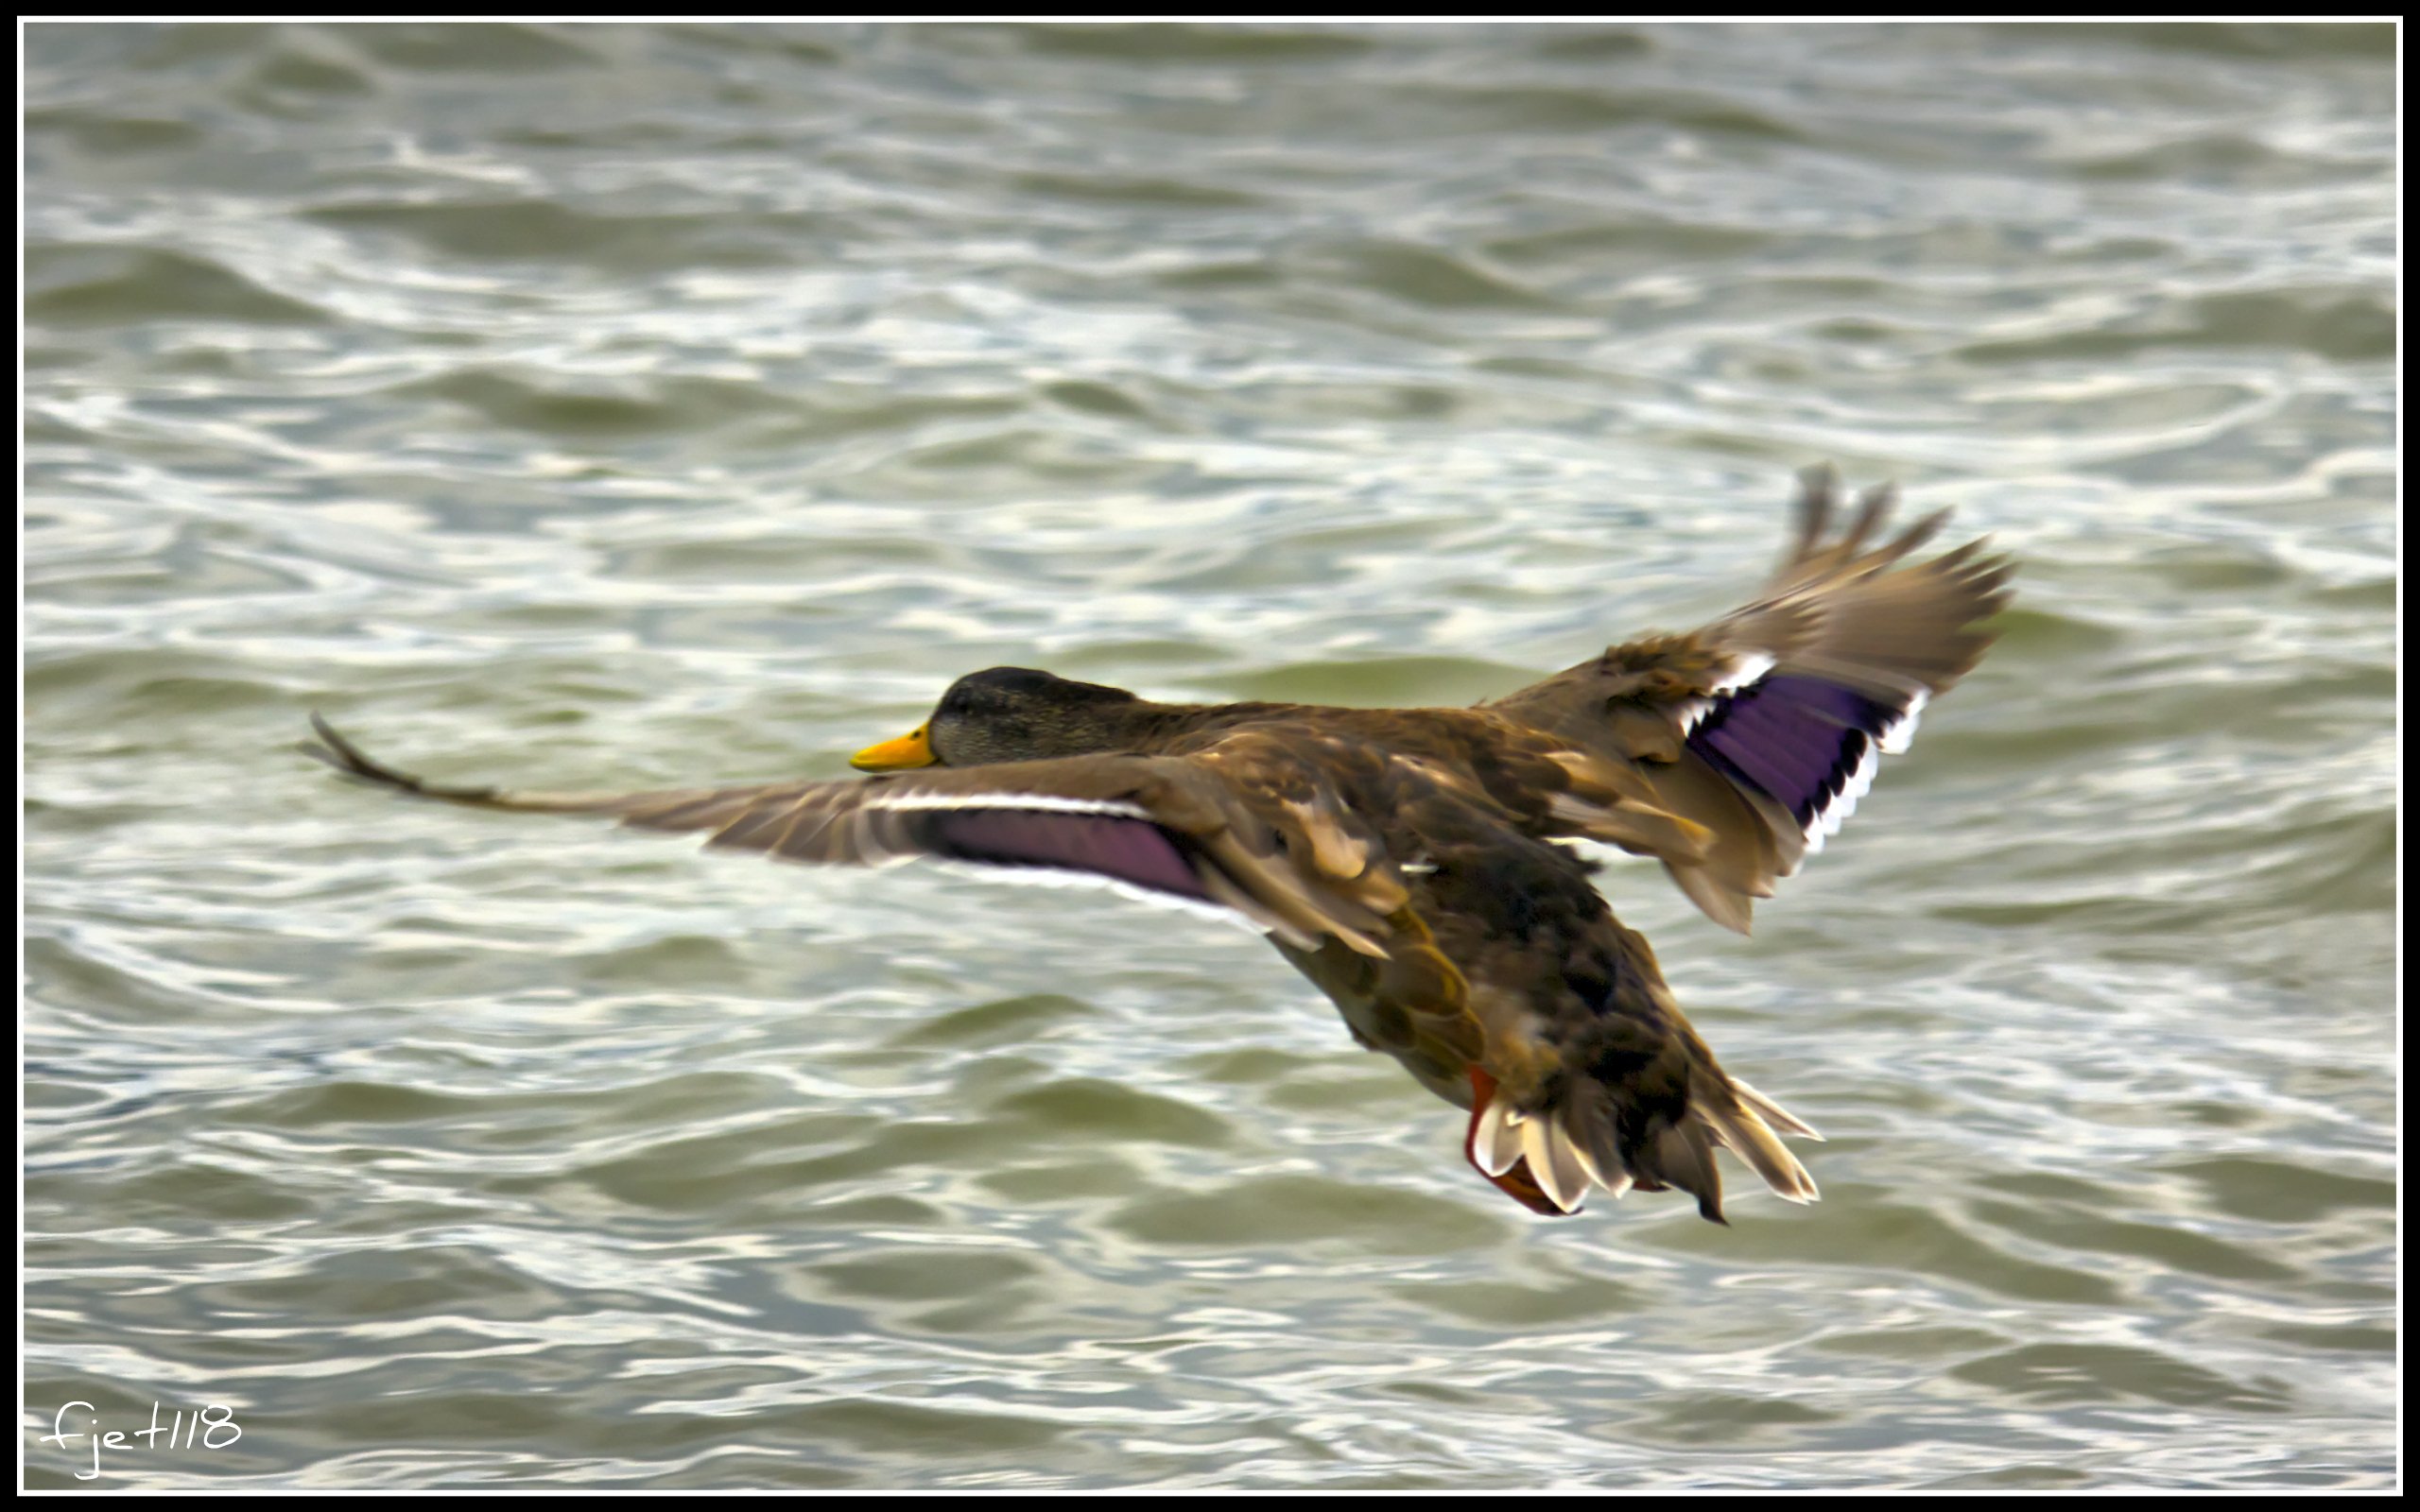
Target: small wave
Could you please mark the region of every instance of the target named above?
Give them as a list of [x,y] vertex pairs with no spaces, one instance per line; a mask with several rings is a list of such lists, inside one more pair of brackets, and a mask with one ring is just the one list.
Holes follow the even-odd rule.
[[2341,284],[2205,293],[2167,301],[2152,313],[2128,318],[2118,327],[2080,327],[2015,339],[1972,343],[1957,349],[1955,355],[1975,363],[2007,366],[2067,359],[2133,357],[2155,352],[2239,347],[2296,350],[2337,361],[2377,361],[2392,358],[2395,351],[2395,320],[2392,303],[2374,289]]
[[24,311],[28,322],[60,326],[133,325],[164,320],[200,320],[313,326],[330,321],[330,313],[315,304],[273,291],[227,265],[199,254],[131,244],[35,242],[26,249],[26,291]]

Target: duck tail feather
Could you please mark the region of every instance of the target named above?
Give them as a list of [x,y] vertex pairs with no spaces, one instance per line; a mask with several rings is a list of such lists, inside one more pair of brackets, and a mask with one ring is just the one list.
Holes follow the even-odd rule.
[[1728,1225],[1722,1211],[1721,1178],[1714,1158],[1714,1143],[1704,1124],[1693,1118],[1652,1127],[1626,1150],[1627,1161],[1642,1189],[1673,1187],[1688,1193],[1698,1198],[1700,1215],[1709,1221]]
[[1732,1150],[1753,1168],[1773,1193],[1789,1201],[1806,1205],[1821,1196],[1815,1181],[1751,1103],[1709,1089],[1706,1094],[1691,1097],[1692,1127],[1702,1124],[1716,1143]]
[[1629,1192],[1635,1182],[1623,1158],[1603,1099],[1584,1096],[1571,1100],[1559,1110],[1559,1121],[1577,1160],[1588,1180],[1618,1199]]
[[1813,1127],[1792,1114],[1741,1078],[1729,1076],[1730,1089],[1740,1100],[1777,1132],[1808,1139],[1818,1143],[1824,1143],[1824,1137]]
[[1556,1158],[1561,1142],[1555,1134],[1555,1122],[1549,1113],[1521,1117],[1516,1126],[1528,1172],[1531,1179],[1558,1210],[1567,1212],[1576,1207],[1576,1198],[1564,1187]]
[[1523,1148],[1519,1124],[1508,1122],[1508,1108],[1501,1099],[1490,1099],[1475,1118],[1470,1144],[1470,1158],[1484,1175],[1494,1177],[1510,1171],[1522,1158]]

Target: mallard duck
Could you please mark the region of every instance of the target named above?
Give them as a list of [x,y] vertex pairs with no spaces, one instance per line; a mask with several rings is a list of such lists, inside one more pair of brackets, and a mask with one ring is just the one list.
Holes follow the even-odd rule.
[[994,666],[954,681],[922,726],[853,758],[871,778],[610,794],[552,794],[430,782],[375,762],[314,713],[315,755],[349,776],[416,797],[499,811],[610,816],[645,830],[712,832],[708,845],[803,862],[873,865],[927,857],[999,869],[1079,874],[1138,895],[1245,921],[1334,1001],[1357,1043],[1393,1056],[1425,1088],[1468,1112],[1463,1155],[1491,1182],[1538,1214],[1570,1214],[1594,1189],[1687,1192],[1705,1219],[1725,1222],[1715,1148],[1729,1148],[1782,1198],[1809,1203],[1819,1189],[1779,1136],[1818,1137],[1813,1128],[1721,1066],[1678,1006],[1644,937],[1617,922],[1569,840],[1594,840],[1655,859],[1706,917],[1745,934],[1754,904],[1835,833],[1872,782],[1880,756],[1905,750],[1922,710],[1973,666],[1995,637],[1978,626],[2008,603],[2011,563],[1977,541],[1920,563],[1907,558],[1944,524],[1945,510],[1884,540],[1892,490],[1873,489],[1836,535],[1835,485],[1826,472],[1805,479],[1793,542],[1760,597],[1699,630],[1631,640],[1506,696],[1470,708],[1372,709],[1253,702],[1179,706],[1033,669]]

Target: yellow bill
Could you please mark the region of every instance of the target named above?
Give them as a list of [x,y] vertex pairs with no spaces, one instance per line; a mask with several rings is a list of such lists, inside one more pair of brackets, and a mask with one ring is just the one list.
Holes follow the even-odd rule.
[[851,765],[859,770],[871,772],[887,772],[923,767],[934,765],[939,761],[929,742],[928,727],[920,727],[905,736],[866,747],[851,758]]

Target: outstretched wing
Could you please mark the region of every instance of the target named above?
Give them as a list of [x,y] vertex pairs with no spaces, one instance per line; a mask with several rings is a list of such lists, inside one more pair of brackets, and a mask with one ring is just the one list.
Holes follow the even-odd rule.
[[2008,604],[2013,563],[1979,540],[1920,563],[1905,559],[1940,529],[1947,511],[1933,513],[1889,539],[1879,535],[1895,495],[1887,486],[1866,491],[1844,529],[1833,537],[1838,481],[1827,468],[1803,474],[1797,537],[1761,597],[1691,634],[1637,639],[1487,706],[1492,712],[1547,731],[1608,763],[1607,782],[1643,783],[1654,804],[1713,833],[1711,842],[1687,852],[1648,846],[1703,913],[1744,934],[1753,905],[1839,829],[1872,782],[1881,755],[1905,750],[1922,709],[1971,669],[1996,636],[1979,626]]
[[[1406,902],[1400,875],[1374,836],[1304,773],[1265,771],[1275,747],[1249,742],[1184,756],[1088,756],[856,780],[603,794],[555,794],[431,782],[374,761],[315,714],[319,742],[302,748],[350,777],[422,799],[500,811],[612,816],[630,826],[666,832],[710,832],[709,847],[757,851],[793,862],[875,866],[920,858],[1094,878],[1158,899],[1232,911],[1300,949],[1315,949],[1330,936],[1359,954],[1385,956],[1391,915]],[[1244,799],[1253,786],[1309,786],[1311,801],[1270,810]]]

